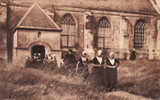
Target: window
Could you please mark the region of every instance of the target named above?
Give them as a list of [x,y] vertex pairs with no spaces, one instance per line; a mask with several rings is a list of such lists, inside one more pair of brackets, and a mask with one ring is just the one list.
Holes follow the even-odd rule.
[[110,48],[112,44],[111,45],[112,39],[111,35],[112,35],[110,32],[111,25],[110,24],[107,18],[106,17],[102,17],[99,21],[98,33],[97,37],[98,41],[98,45],[97,43],[98,48]]
[[138,23],[135,24],[134,31],[134,48],[141,49],[139,48],[143,48],[144,42],[144,29],[145,23],[144,25],[144,20],[140,20],[136,22]]
[[62,45],[61,43],[63,49],[64,48],[71,48],[75,46],[75,42],[76,32],[76,24],[71,14],[68,14],[64,15],[64,16],[62,20],[62,29],[63,31],[61,35],[61,41]]

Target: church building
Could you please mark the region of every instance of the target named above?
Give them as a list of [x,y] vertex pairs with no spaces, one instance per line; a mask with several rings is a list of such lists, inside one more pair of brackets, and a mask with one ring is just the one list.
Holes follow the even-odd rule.
[[111,51],[115,52],[117,57],[121,59],[128,59],[130,53],[134,48],[137,54],[137,58],[152,59],[160,59],[160,16],[149,0],[66,0],[54,0],[54,2],[46,4],[37,3],[33,4],[30,8],[22,7],[17,7],[13,9],[13,16],[12,21],[15,28],[13,45],[14,43],[13,56],[13,60],[19,61],[26,56],[30,56],[33,51],[40,50],[44,56],[50,53],[54,53],[58,59],[62,58],[64,53],[69,49],[71,49],[75,52],[79,52],[82,50],[86,50],[90,56],[94,56],[96,49],[102,49],[107,52]]

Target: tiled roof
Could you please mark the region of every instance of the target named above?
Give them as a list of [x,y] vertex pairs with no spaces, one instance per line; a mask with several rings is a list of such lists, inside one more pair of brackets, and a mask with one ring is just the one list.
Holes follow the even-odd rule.
[[[99,9],[113,11],[126,12],[130,12],[128,13],[132,12],[146,14],[157,14],[155,15],[159,14],[157,12],[149,0],[40,0],[38,1],[41,5],[45,6],[53,4],[56,6],[69,7],[88,8],[86,9]],[[21,0],[22,3],[23,1],[23,5],[25,1],[27,5],[28,3],[29,5],[29,3],[37,1],[37,0]],[[19,0],[15,0],[15,1],[20,2]]]
[[60,27],[46,14],[42,8],[40,8],[40,6],[36,3],[32,5],[33,6],[28,9],[28,10],[21,19],[17,25],[16,29],[17,28],[25,28],[34,29],[38,29],[53,30],[60,30]]
[[[55,0],[55,5],[64,6],[70,6],[83,8],[96,9],[100,9],[112,11],[127,12],[141,13],[144,14],[158,14],[154,7],[152,5],[149,0]],[[42,1],[44,0],[40,0]]]

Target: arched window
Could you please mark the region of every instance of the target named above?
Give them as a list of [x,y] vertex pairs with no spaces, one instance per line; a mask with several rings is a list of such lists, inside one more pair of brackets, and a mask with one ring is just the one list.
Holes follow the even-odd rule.
[[61,36],[61,43],[63,44],[61,44],[63,48],[71,48],[75,46],[75,42],[76,32],[76,24],[71,14],[67,14],[63,16],[62,23],[61,22],[62,26],[62,31],[63,29]]
[[111,48],[109,47],[113,44],[111,44],[112,39],[110,30],[111,26],[107,18],[106,17],[102,17],[99,21],[98,34],[97,33],[98,45],[97,44],[98,48]]
[[138,23],[135,24],[134,31],[134,48],[138,48],[136,49],[140,48],[143,48],[144,42],[144,27],[145,25],[144,20],[140,20],[136,22]]

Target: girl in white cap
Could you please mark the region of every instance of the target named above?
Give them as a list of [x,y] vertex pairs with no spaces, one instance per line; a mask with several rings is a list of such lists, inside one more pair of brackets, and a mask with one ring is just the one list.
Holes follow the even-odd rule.
[[91,75],[90,74],[91,78],[92,84],[97,87],[97,85],[99,89],[103,89],[104,87],[104,67],[105,61],[102,50],[98,50],[96,54],[96,55],[92,61],[93,65],[93,67]]
[[96,56],[93,60],[93,63],[96,64],[104,64],[104,58],[102,53],[104,52],[102,50],[98,50]]
[[82,69],[84,69],[82,68],[88,64],[88,62],[87,53],[84,51],[83,51],[81,56],[79,60],[78,61],[76,69],[76,72],[80,72],[79,71],[81,72]]
[[83,78],[86,79],[87,78],[89,73],[88,72],[88,65],[89,61],[87,55],[88,54],[84,51],[83,51],[81,56],[77,64],[76,69],[76,73],[79,72],[77,73],[82,74]]
[[117,77],[117,69],[119,65],[119,60],[115,59],[115,55],[114,52],[110,52],[109,55],[109,56],[106,60],[106,64],[107,66],[105,70],[105,76],[107,77],[106,79],[107,85],[106,83],[108,90],[109,88],[109,91],[115,90],[116,89]]

